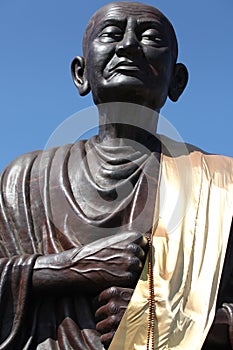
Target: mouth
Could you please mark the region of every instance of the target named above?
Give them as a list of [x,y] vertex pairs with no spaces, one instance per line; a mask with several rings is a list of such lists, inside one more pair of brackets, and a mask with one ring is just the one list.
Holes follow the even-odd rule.
[[135,60],[129,59],[125,57],[118,57],[114,56],[112,60],[108,63],[103,72],[103,77],[108,81],[118,76],[125,76],[137,78],[137,79],[142,80],[145,78],[145,69],[143,69],[143,62],[138,62],[138,60]]
[[128,61],[124,60],[119,62],[112,67],[110,67],[109,71],[110,75],[111,73],[123,71],[124,72],[131,72],[140,71],[140,67],[132,61]]

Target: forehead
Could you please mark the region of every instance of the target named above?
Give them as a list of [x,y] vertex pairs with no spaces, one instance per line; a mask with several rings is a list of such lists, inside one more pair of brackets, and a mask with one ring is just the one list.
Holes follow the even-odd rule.
[[94,20],[95,24],[93,27],[93,29],[103,25],[108,22],[121,21],[127,21],[128,18],[134,18],[139,24],[142,22],[152,22],[156,23],[161,26],[168,24],[165,16],[155,8],[145,5],[137,3],[124,3],[118,4],[114,3],[106,6],[98,11],[94,16]]

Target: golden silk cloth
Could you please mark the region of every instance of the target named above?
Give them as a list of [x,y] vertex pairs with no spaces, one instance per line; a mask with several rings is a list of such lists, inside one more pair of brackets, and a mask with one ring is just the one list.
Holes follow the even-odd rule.
[[[227,157],[204,154],[197,150],[192,150],[189,154],[173,157],[162,154],[161,159],[160,177],[154,218],[153,239],[153,263],[155,302],[155,350],[175,349],[184,350],[200,350],[214,319],[218,288],[220,281],[231,223],[233,210],[233,160]],[[109,350],[146,350],[149,304],[148,263],[147,260],[129,305],[111,344]]]

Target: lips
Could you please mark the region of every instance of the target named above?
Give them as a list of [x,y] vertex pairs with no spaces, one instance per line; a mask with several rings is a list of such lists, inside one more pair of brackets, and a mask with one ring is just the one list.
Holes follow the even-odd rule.
[[115,71],[125,70],[128,71],[139,71],[140,69],[138,65],[133,62],[127,61],[121,61],[119,62],[109,69],[109,73],[111,73]]
[[106,67],[103,73],[105,79],[109,80],[110,79],[119,74],[121,74],[129,76],[141,76],[142,72],[142,70],[139,64],[135,63],[135,62],[124,57],[125,58],[114,57],[109,63]]

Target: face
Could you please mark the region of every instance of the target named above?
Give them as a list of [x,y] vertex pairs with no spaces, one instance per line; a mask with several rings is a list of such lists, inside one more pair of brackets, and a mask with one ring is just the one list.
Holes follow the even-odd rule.
[[115,101],[130,102],[145,105],[148,107],[158,110],[162,107],[166,100],[172,73],[175,62],[172,52],[171,31],[168,23],[165,17],[155,9],[144,5],[131,3],[128,8],[118,3],[104,7],[95,19],[95,25],[90,34],[87,48],[85,54],[87,78],[89,81],[95,104]]

